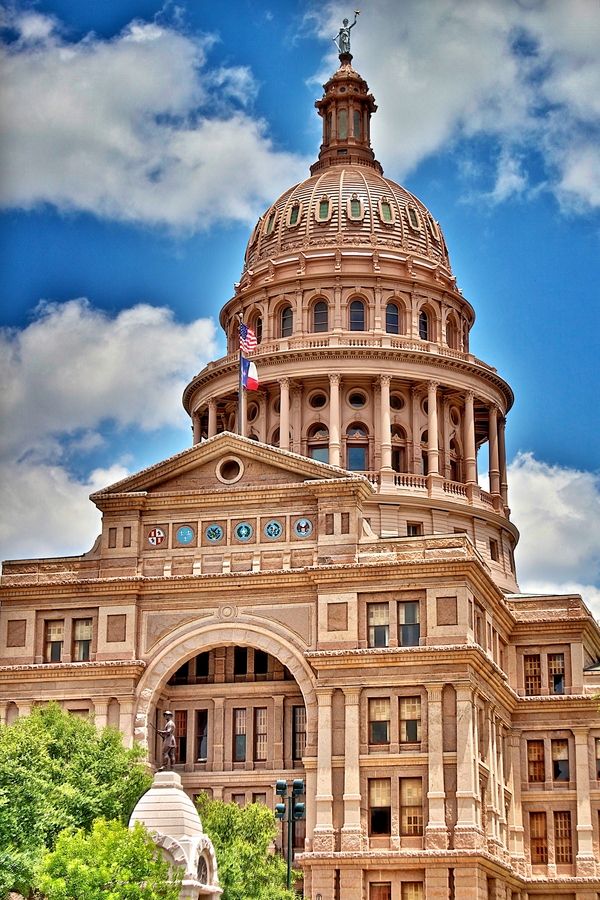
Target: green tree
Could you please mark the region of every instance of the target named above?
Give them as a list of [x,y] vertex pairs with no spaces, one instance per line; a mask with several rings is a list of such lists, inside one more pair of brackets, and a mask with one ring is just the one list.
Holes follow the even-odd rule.
[[213,800],[203,794],[199,797],[197,805],[204,829],[213,842],[217,860],[220,885],[223,890],[222,900],[295,900],[295,893],[286,889],[286,863],[280,856],[273,853],[270,847],[277,834],[277,825],[273,812],[263,804],[251,804],[241,809],[237,804]]
[[45,853],[36,878],[36,886],[48,900],[178,900],[181,881],[181,870],[172,870],[162,858],[160,852],[145,829],[138,822],[132,831],[118,821],[107,822],[102,818],[94,822],[91,832],[67,829],[58,836],[54,850]]
[[32,872],[44,849],[52,849],[59,832],[68,827],[89,829],[96,818],[118,819],[125,823],[139,797],[150,785],[151,779],[142,763],[143,749],[124,749],[120,732],[109,728],[98,731],[91,721],[68,714],[55,704],[33,710],[29,717],[20,718],[10,726],[0,727],[0,898],[12,888],[28,893],[32,883]]

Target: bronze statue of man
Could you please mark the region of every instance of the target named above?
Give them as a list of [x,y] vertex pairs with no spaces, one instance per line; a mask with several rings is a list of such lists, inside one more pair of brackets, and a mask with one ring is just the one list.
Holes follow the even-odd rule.
[[355,10],[355,15],[353,23],[350,25],[348,24],[349,20],[345,18],[337,36],[333,40],[337,47],[340,55],[346,54],[350,54],[350,31],[356,24],[358,15],[360,14],[360,10]]
[[175,763],[176,747],[176,728],[174,720],[173,712],[166,710],[163,714],[165,718],[165,726],[163,730],[157,730],[157,732],[162,738],[162,764],[160,771],[173,769]]

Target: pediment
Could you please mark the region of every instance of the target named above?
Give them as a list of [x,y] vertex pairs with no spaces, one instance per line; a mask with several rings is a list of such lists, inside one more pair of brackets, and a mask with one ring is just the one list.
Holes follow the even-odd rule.
[[92,494],[90,499],[97,503],[111,496],[127,494],[164,494],[184,492],[203,492],[258,489],[276,485],[297,484],[307,481],[347,480],[361,482],[366,481],[363,477],[345,470],[227,432],[223,432],[180,453]]

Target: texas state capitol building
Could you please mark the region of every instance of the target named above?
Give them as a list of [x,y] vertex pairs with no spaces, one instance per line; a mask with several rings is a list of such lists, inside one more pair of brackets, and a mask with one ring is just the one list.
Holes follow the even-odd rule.
[[[210,364],[188,384],[182,401],[193,422],[193,447],[91,496],[103,515],[102,533],[91,551],[79,557],[6,562],[3,570],[0,638],[2,714],[8,722],[48,699],[121,728],[127,740],[147,743],[152,763],[159,758],[153,730],[168,707],[176,712],[178,768],[190,796],[205,790],[228,801],[273,803],[276,779],[305,778],[307,817],[294,834],[306,895],[314,900],[525,900],[596,900],[600,895],[600,719],[595,695],[600,689],[600,630],[579,596],[529,596],[518,593],[513,554],[518,534],[509,517],[504,430],[514,394],[495,369],[469,351],[474,309],[457,288],[441,228],[418,198],[385,177],[370,147],[369,127],[377,105],[346,53],[316,106],[323,121],[323,143],[309,178],[285,192],[261,217],[250,237],[240,282],[221,313],[229,354]],[[255,330],[261,389],[248,397],[245,437],[237,436],[238,314]],[[490,474],[488,491],[477,483],[477,453]]]

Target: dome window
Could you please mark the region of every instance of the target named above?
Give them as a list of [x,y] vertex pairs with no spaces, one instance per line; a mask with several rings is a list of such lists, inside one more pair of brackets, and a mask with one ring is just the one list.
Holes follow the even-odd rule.
[[272,232],[274,227],[276,216],[276,212],[277,211],[273,210],[268,217],[265,229],[265,234],[270,235]]
[[324,408],[327,404],[327,395],[322,391],[318,391],[309,396],[309,404],[312,408],[317,409]]
[[394,211],[388,198],[384,196],[379,202],[379,212],[381,220],[386,224],[393,224],[395,219]]
[[342,140],[346,140],[348,136],[348,113],[347,109],[340,109],[338,113],[338,138]]
[[330,200],[325,194],[319,201],[316,211],[316,217],[318,222],[327,222],[331,218],[332,210],[332,205]]
[[365,425],[361,423],[353,423],[347,428],[346,435],[346,465],[349,470],[354,471],[364,471],[368,469],[368,453],[369,449],[368,438],[368,431]]
[[259,344],[262,342],[263,330],[263,324],[262,319],[259,315],[255,320],[253,324],[253,330],[256,336],[257,344]]
[[353,135],[355,139],[360,140],[362,135],[361,122],[361,114],[359,110],[354,110],[353,115]]
[[308,445],[309,455],[311,458],[321,462],[328,463],[329,459],[329,432],[326,426],[320,423],[316,423],[310,427],[308,434]]
[[408,206],[407,209],[408,220],[410,227],[414,230],[418,231],[421,229],[421,225],[419,215],[416,208],[413,206]]
[[319,333],[320,332],[328,332],[328,306],[326,302],[321,300],[316,303],[313,308],[313,332]]
[[291,205],[288,215],[288,226],[293,227],[299,224],[301,218],[302,208],[301,204],[298,200]]
[[400,311],[398,305],[393,302],[389,302],[386,307],[386,332],[390,334],[400,334]]
[[365,331],[365,307],[362,300],[357,299],[350,302],[349,313],[349,331]]
[[431,330],[430,323],[430,319],[428,314],[426,310],[421,310],[419,317],[419,338],[426,341],[431,339],[430,334]]
[[361,221],[364,217],[364,210],[362,201],[358,197],[355,192],[347,202],[347,215],[350,220]]
[[428,223],[431,234],[434,240],[440,243],[440,231],[438,223],[430,216],[428,219]]
[[403,409],[405,405],[405,401],[403,396],[398,393],[393,393],[390,397],[390,405],[391,409],[395,411],[399,411]]
[[366,396],[360,391],[352,391],[348,397],[348,404],[352,407],[356,409],[363,408],[366,404]]
[[280,336],[283,338],[290,337],[293,332],[293,311],[291,306],[286,306],[281,310],[280,317]]

